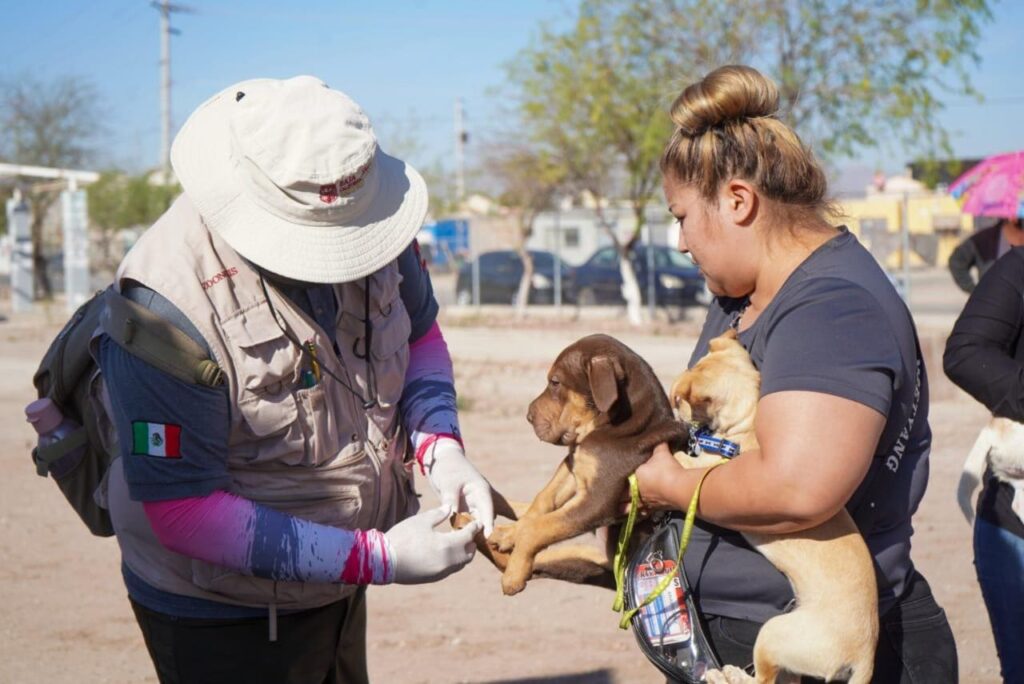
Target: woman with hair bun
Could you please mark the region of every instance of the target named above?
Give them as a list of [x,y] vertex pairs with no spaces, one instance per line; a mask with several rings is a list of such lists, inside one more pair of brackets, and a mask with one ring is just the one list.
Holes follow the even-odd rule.
[[[762,375],[756,422],[760,450],[748,452],[709,473],[701,492],[698,521],[685,556],[685,569],[713,648],[723,663],[750,668],[754,642],[761,624],[790,607],[794,597],[786,578],[742,539],[740,532],[789,533],[817,526],[846,506],[864,537],[877,569],[880,626],[873,682],[957,682],[957,650],[945,615],[910,558],[911,519],[927,487],[929,442],[927,378],[912,317],[878,263],[845,227],[834,227],[824,172],[794,132],[776,117],[780,97],[774,82],[748,66],[725,66],[684,89],[670,109],[676,128],[661,158],[665,197],[679,225],[679,249],[699,264],[714,298],[689,365],[706,354],[709,340],[733,327]],[[663,446],[637,472],[641,499],[648,508],[685,510],[702,471],[682,469]]]

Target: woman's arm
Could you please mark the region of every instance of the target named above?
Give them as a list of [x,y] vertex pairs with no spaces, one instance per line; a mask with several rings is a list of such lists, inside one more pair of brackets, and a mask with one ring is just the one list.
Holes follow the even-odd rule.
[[[702,489],[698,513],[703,520],[729,529],[766,533],[786,533],[814,527],[830,518],[846,504],[866,474],[885,424],[885,417],[875,410],[851,400],[823,393],[803,391],[785,391],[768,394],[759,401],[756,428],[760,449],[744,453],[709,474]],[[660,448],[651,459],[636,471],[644,505],[656,508],[686,509],[702,470],[687,470],[678,465],[666,448]]]
[[975,282],[970,269],[977,264],[977,250],[971,238],[967,238],[960,243],[949,257],[948,267],[953,278],[958,287],[965,292],[970,293],[975,289]]
[[981,280],[964,307],[946,344],[943,362],[945,372],[951,380],[997,415],[1020,421],[1024,419],[1024,365],[1014,356],[1024,321],[1024,249],[1017,248],[998,260]]

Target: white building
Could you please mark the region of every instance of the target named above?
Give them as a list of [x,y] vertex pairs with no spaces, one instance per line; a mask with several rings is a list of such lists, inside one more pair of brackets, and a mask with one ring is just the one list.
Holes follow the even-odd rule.
[[[530,249],[547,250],[560,255],[565,262],[571,265],[580,265],[598,249],[612,243],[607,231],[602,228],[596,211],[592,208],[570,207],[539,214],[534,221],[533,232],[527,244]],[[678,227],[661,203],[651,203],[645,212],[647,225],[639,241],[673,245],[677,242]],[[618,238],[624,241],[631,235],[636,225],[634,214],[628,206],[622,205],[604,208],[603,213]]]

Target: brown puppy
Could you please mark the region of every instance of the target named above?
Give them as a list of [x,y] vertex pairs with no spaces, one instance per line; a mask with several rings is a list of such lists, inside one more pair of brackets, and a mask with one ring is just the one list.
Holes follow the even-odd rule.
[[[569,452],[551,480],[514,524],[496,528],[488,543],[500,554],[509,553],[502,577],[502,590],[510,596],[522,590],[533,572],[536,554],[550,545],[608,525],[621,518],[620,503],[628,486],[627,477],[649,457],[656,445],[665,441],[679,448],[687,442],[688,430],[676,420],[664,390],[648,363],[622,343],[606,335],[590,335],[565,348],[549,370],[546,388],[530,405],[527,416],[540,440],[569,447]],[[591,563],[607,575],[611,560],[605,557]]]
[[[775,682],[780,671],[832,680],[840,677],[854,684],[871,682],[878,631],[878,596],[873,561],[861,535],[845,508],[816,528],[785,534],[743,533],[748,542],[787,577],[796,598],[796,609],[765,622],[754,645],[755,679],[733,666],[707,675],[708,683]],[[670,395],[682,418],[708,426],[715,436],[740,444],[740,454],[758,448],[754,427],[760,377],[733,330],[709,342],[709,353],[677,380]],[[708,459],[676,454],[683,467],[706,467]]]

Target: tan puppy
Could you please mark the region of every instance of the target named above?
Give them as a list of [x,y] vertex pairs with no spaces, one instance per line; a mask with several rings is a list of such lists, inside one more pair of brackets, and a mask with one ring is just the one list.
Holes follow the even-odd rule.
[[[871,556],[853,520],[844,508],[823,524],[800,532],[784,534],[742,533],[748,542],[788,578],[797,600],[794,611],[772,618],[762,626],[754,646],[755,679],[734,666],[707,675],[708,683],[773,682],[781,672],[811,676],[828,680],[847,679],[852,684],[866,684],[871,681],[878,633],[878,600],[875,573]],[[754,426],[760,378],[747,353],[731,331],[710,341],[708,354],[676,381],[669,396],[683,418],[708,426],[714,435],[739,444],[741,454],[758,448]],[[679,453],[676,458],[687,467],[706,467],[707,457],[695,459]]]
[[994,417],[980,433],[966,460],[958,486],[957,499],[964,515],[968,522],[974,522],[974,509],[972,503],[973,493],[980,483],[987,465],[991,468],[996,478],[1014,487],[1012,507],[1017,516],[1024,519],[1024,424],[1006,418]]

